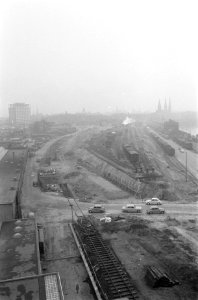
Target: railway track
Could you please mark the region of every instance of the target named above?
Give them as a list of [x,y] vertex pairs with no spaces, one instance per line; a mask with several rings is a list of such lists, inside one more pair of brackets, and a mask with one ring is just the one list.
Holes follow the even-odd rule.
[[102,299],[106,300],[121,299],[125,297],[130,300],[138,299],[138,296],[129,276],[125,269],[113,251],[102,238],[98,232],[88,219],[82,218],[80,222],[74,224],[73,226],[88,263],[90,269],[102,298]]
[[124,173],[133,179],[136,179],[136,175],[131,172],[132,171],[126,170],[126,167],[121,166],[120,163],[118,163],[114,161],[113,160],[108,158],[102,154],[100,153],[99,153],[93,149],[91,149],[90,147],[85,149],[100,159],[104,161],[115,168]]
[[[185,177],[186,176],[185,173],[186,173],[186,169],[181,162],[174,157],[167,157],[167,161],[168,160],[170,165],[175,168],[175,169],[178,173],[182,173]],[[197,186],[198,186],[198,182],[196,177],[188,170],[187,171],[187,175],[188,181],[190,181]]]

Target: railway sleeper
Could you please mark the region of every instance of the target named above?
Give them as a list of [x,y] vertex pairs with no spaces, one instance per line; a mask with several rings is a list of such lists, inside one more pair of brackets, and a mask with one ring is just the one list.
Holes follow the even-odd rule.
[[111,265],[107,264],[109,265],[105,264],[106,265],[102,264],[104,265],[104,269],[106,269],[108,271],[112,271],[119,272],[119,273],[123,271],[122,268],[121,268],[118,266],[115,267],[115,265]]
[[110,293],[114,295],[117,294],[119,294],[123,296],[131,295],[132,296],[137,296],[137,292],[136,294],[135,292],[128,289],[119,288],[117,287],[116,289],[112,287],[110,290]]
[[129,295],[133,296],[133,293],[132,293],[128,290],[125,288],[119,287],[121,288],[118,287],[115,289],[110,290],[110,293],[113,295],[117,295],[124,296]]
[[109,266],[109,269],[108,266],[104,266],[104,271],[107,270],[109,272],[117,274],[120,276],[122,276],[127,274],[121,267],[117,266]]
[[[112,278],[107,278],[106,281],[109,282],[113,281],[116,282],[121,282],[119,281],[123,280],[123,278],[117,277],[113,278],[115,277],[110,277]],[[129,285],[128,284],[130,283],[125,281],[124,280],[125,284]]]
[[114,261],[117,262],[117,260],[113,257],[112,257],[109,255],[104,255],[106,254],[103,255],[102,251],[101,253],[97,253],[98,255],[104,258],[104,260],[108,260],[114,262]]
[[109,292],[112,293],[113,296],[120,294],[118,295],[124,297],[130,296],[133,297],[132,300],[135,296],[135,298],[138,298],[137,294],[133,292],[128,291],[124,291],[118,290],[119,291],[113,290]]
[[116,261],[118,260],[113,259],[110,257],[105,256],[101,255],[99,256],[95,256],[97,257],[103,261],[110,265],[110,264],[115,266],[119,266],[120,268],[120,264]]
[[97,247],[96,245],[92,245],[88,244],[86,245],[95,252],[99,252],[106,253],[104,252],[111,254],[109,255],[113,255],[111,251],[109,249],[102,247],[103,246]]
[[105,270],[103,271],[104,275],[104,276],[109,275],[115,278],[123,278],[125,274],[117,271],[118,270],[113,271],[115,270]]
[[100,261],[98,258],[98,262],[102,264],[103,266],[104,264],[104,269],[106,266],[106,269],[120,271],[124,271],[122,267],[117,264],[116,264],[112,262],[110,262],[106,260],[101,259]]
[[93,249],[101,250],[102,252],[102,250],[105,251],[110,252],[108,248],[101,245],[97,245],[97,244],[93,242],[94,243],[87,243],[87,245]]

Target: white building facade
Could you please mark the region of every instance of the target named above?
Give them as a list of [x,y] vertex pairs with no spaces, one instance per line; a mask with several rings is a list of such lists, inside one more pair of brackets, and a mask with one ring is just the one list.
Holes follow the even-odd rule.
[[26,127],[29,125],[30,121],[30,116],[31,114],[30,109],[30,105],[25,103],[13,103],[15,104],[10,104],[9,109],[9,121],[10,125],[17,126]]

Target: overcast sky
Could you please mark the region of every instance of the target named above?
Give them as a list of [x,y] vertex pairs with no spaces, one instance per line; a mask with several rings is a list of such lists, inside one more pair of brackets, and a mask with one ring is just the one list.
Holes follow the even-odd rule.
[[24,102],[31,104],[32,112],[38,111],[44,113],[73,112],[80,111],[84,108],[90,112],[123,110],[131,112],[136,111],[155,111],[159,98],[162,102],[170,97],[173,109],[177,111],[197,109],[197,85],[196,72],[198,68],[197,59],[198,48],[197,43],[197,30],[198,26],[197,9],[197,1],[170,0],[89,0],[5,0],[1,0],[1,13],[0,47],[1,71],[0,84],[1,92],[0,97],[1,109],[0,116],[7,115],[7,108],[9,103]]

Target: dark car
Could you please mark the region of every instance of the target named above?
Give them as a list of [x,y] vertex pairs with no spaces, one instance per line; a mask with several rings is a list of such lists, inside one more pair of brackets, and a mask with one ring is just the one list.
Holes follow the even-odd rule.
[[147,209],[147,214],[164,214],[165,212],[166,211],[162,208],[158,206],[152,206]]
[[88,212],[91,213],[104,213],[105,212],[105,208],[101,205],[99,204],[95,204],[94,206],[89,208]]

